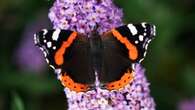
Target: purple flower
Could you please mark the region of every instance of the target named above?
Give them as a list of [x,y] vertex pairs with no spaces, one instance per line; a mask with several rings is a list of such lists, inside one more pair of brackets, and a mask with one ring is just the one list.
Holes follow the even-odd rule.
[[178,110],[195,110],[195,99],[191,99],[191,101],[189,98],[188,100],[184,100],[179,103]]
[[94,25],[99,24],[100,27],[98,31],[101,33],[106,31],[114,27],[119,26],[123,24],[121,19],[123,15],[122,12],[122,10],[117,8],[112,2],[111,0],[56,0],[56,1],[53,6],[50,10],[49,15],[49,17],[52,23],[54,28],[66,29],[70,29],[78,32],[86,34],[90,33],[93,29]]
[[[134,75],[134,80],[123,88],[119,90],[111,91],[106,90],[98,87],[94,90],[86,92],[81,92],[77,93],[73,91],[66,87],[64,89],[68,102],[68,109],[73,110],[105,110],[103,109],[114,110],[155,110],[155,104],[153,99],[150,95],[149,84],[144,74],[145,70],[142,68],[140,64],[136,64]],[[56,0],[56,1],[51,9],[50,8],[49,17],[53,24],[53,28],[68,29],[76,31],[87,35],[88,33],[92,32],[95,25],[98,24],[99,26],[98,31],[100,34],[109,30],[114,27],[122,26],[122,18],[123,14],[121,9],[117,8],[112,2],[112,0]],[[95,82],[98,83],[100,82]]]
[[46,63],[43,56],[41,51],[35,47],[33,40],[33,36],[36,31],[46,26],[48,26],[49,22],[45,20],[46,16],[44,16],[44,12],[40,11],[42,12],[38,14],[38,18],[34,22],[27,25],[22,36],[22,38],[20,42],[18,47],[16,48],[13,59],[14,63],[16,63],[18,67],[22,70],[35,72],[39,72],[43,71],[46,66]]

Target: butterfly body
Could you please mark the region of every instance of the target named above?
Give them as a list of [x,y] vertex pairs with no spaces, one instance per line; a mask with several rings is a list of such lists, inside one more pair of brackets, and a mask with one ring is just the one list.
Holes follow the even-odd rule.
[[[68,30],[59,30],[61,29],[53,30],[47,30],[45,29],[36,34],[35,35],[35,43],[43,52],[45,56],[47,62],[54,70],[58,70],[62,84],[66,87],[77,92],[83,92],[88,90],[93,89],[97,86],[105,89],[112,90],[116,90],[122,88],[133,80],[134,72],[133,65],[142,61],[146,54],[147,47],[149,43],[155,34],[155,26],[145,23],[140,24],[130,24],[115,28],[101,35],[100,35],[95,31],[90,34],[91,35],[86,36],[77,32]],[[98,85],[95,84],[97,80],[101,83]]]

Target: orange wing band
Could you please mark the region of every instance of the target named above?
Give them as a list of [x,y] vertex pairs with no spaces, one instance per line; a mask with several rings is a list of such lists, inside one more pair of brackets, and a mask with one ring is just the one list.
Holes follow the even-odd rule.
[[64,55],[67,47],[68,48],[72,43],[75,39],[77,35],[76,31],[75,33],[74,31],[70,36],[67,41],[64,41],[62,45],[55,54],[54,59],[56,64],[58,65],[62,65],[64,62],[63,54]]
[[130,73],[129,69],[127,72],[128,73],[126,73],[122,76],[120,80],[112,82],[107,84],[106,87],[108,90],[120,90],[118,89],[122,88],[133,81],[134,75],[133,77],[133,73]]
[[123,44],[124,44],[129,51],[129,58],[132,60],[136,60],[138,57],[138,52],[136,47],[131,43],[130,43],[128,39],[120,34],[116,29],[112,29],[112,34],[113,32],[114,37],[118,38],[116,39],[118,40]]
[[69,89],[74,91],[77,92],[84,92],[88,90],[89,88],[89,86],[87,85],[74,82],[66,73],[64,75],[60,75],[60,80],[62,84],[64,87],[68,87]]

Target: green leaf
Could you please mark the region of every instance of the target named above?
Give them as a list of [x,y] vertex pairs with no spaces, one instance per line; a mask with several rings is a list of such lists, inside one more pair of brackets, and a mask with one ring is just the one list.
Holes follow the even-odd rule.
[[24,110],[24,105],[20,96],[15,92],[13,92],[12,95],[11,110]]

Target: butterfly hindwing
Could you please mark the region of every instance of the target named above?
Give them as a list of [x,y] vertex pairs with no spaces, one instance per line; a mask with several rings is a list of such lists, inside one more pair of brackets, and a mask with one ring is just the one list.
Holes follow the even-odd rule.
[[115,81],[120,79],[127,70],[129,68],[131,68],[131,62],[128,57],[128,51],[124,45],[119,42],[121,41],[119,41],[115,38],[111,32],[108,32],[102,36],[102,43],[103,47],[102,54],[103,58],[102,63],[102,71],[99,76],[99,78],[102,83],[106,83]]

